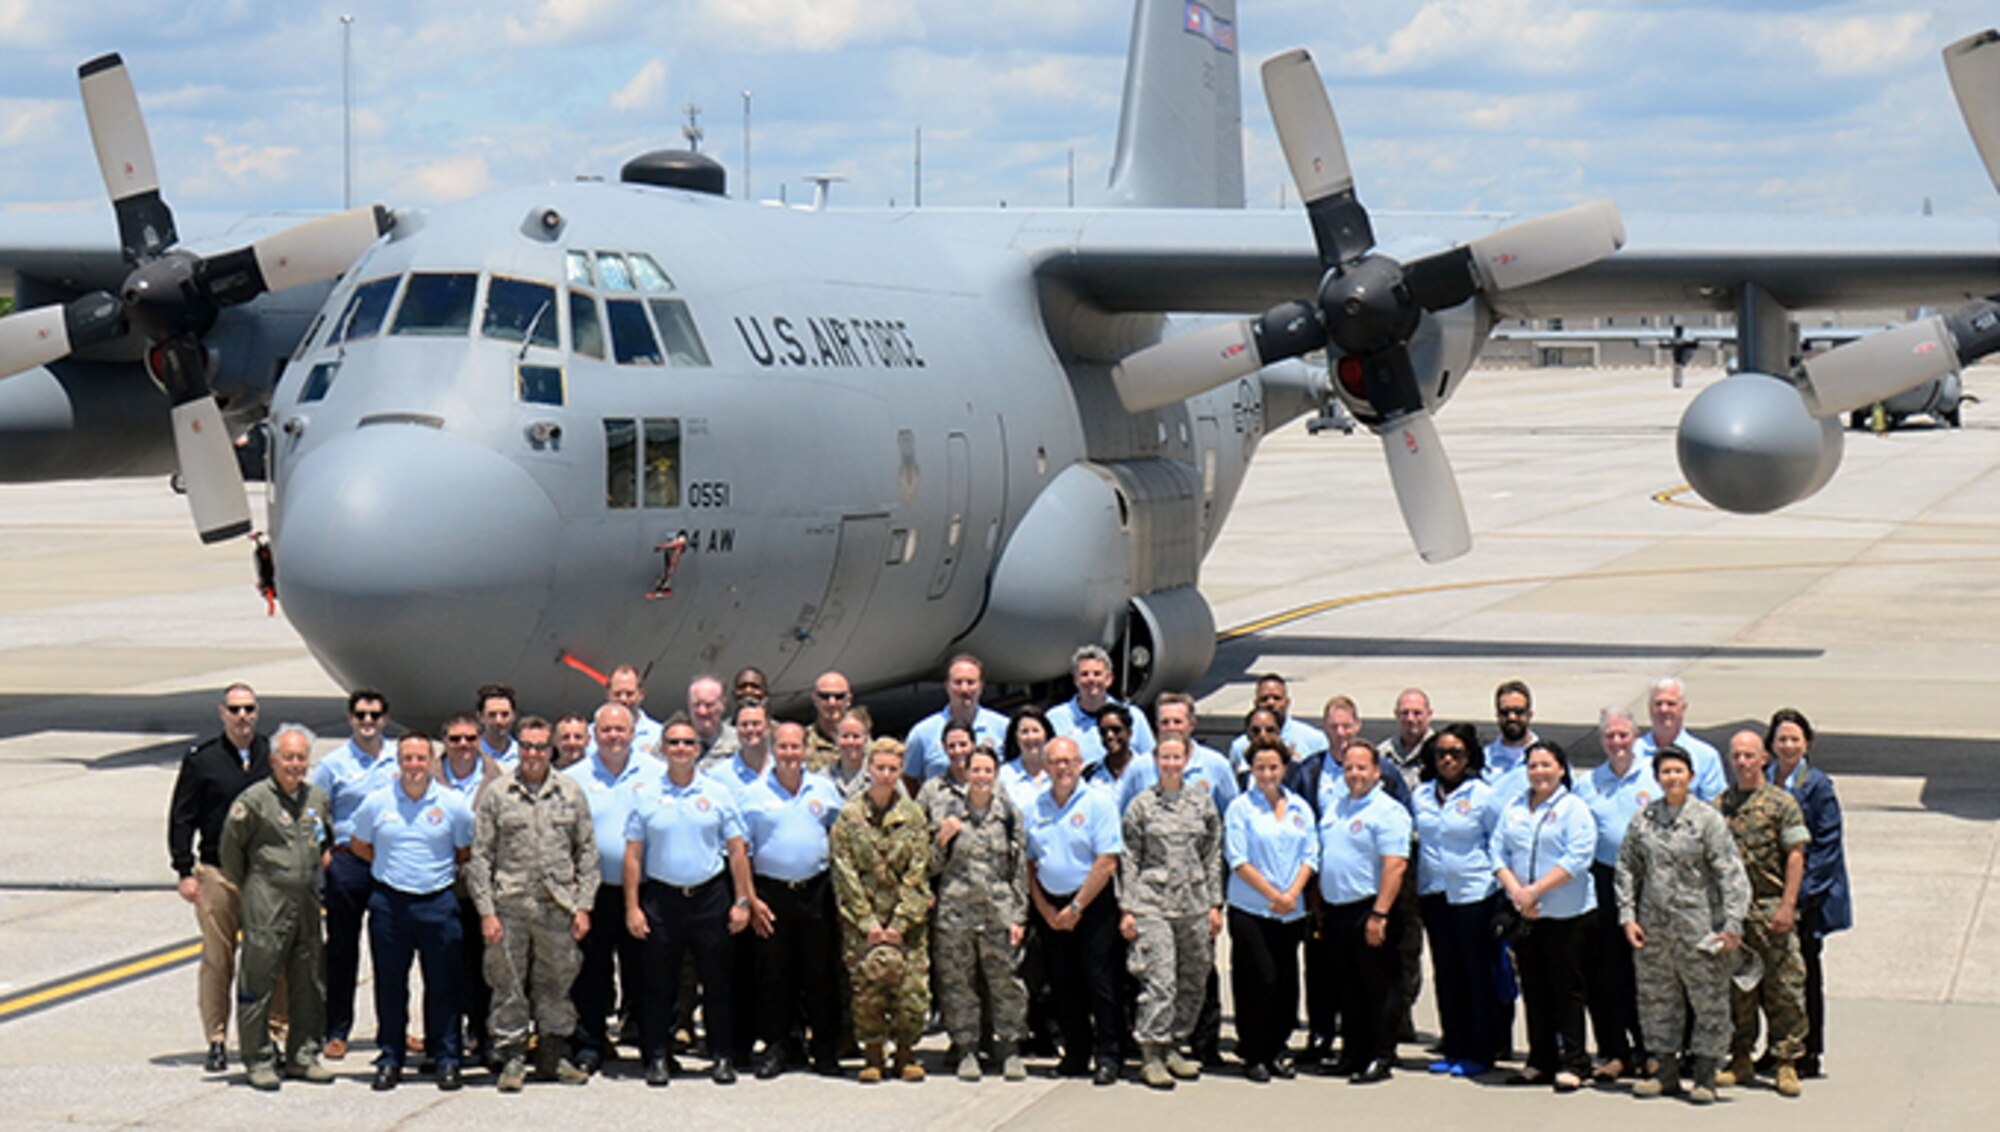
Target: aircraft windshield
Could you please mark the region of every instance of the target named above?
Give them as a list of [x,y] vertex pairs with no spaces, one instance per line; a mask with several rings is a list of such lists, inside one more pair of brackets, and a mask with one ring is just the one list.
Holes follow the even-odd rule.
[[597,257],[597,267],[602,287],[607,290],[622,291],[633,291],[633,281],[623,256],[613,252],[598,252]]
[[647,318],[644,306],[636,300],[607,300],[607,306],[616,363],[624,364],[663,365],[664,360],[650,322]]
[[598,286],[589,253],[585,252],[572,251],[567,253],[567,281],[570,285],[592,288]]
[[400,275],[363,283],[356,289],[329,339],[329,343],[350,342],[374,336],[379,332],[400,280]]
[[528,341],[533,345],[557,349],[559,314],[555,302],[555,289],[547,284],[495,276],[490,281],[482,330],[484,336],[510,342]]
[[569,297],[572,347],[575,353],[595,359],[602,359],[605,355],[605,342],[596,299],[591,295],[571,290]]
[[397,335],[449,336],[467,334],[471,324],[478,276],[470,273],[413,273],[410,278],[391,333]]
[[664,338],[670,363],[677,367],[706,367],[710,365],[710,359],[684,302],[677,299],[655,298],[650,304]]
[[650,256],[642,253],[633,253],[628,257],[633,278],[640,290],[648,292],[658,292],[671,291],[674,287],[669,277]]

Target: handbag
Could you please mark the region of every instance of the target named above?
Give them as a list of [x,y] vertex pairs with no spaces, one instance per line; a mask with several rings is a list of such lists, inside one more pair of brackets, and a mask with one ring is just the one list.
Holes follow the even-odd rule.
[[[1493,938],[1500,943],[1519,944],[1531,935],[1535,923],[1523,916],[1504,895],[1488,922]],[[1531,884],[1537,873],[1539,842],[1542,831],[1552,816],[1559,796],[1551,798],[1531,837],[1531,858],[1528,872]]]

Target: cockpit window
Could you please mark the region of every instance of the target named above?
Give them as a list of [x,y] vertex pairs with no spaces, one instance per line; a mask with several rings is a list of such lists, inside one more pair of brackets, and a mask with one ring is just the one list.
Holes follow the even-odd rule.
[[329,337],[329,344],[355,341],[374,336],[379,332],[400,279],[398,275],[361,284],[355,291],[335,328]]
[[301,390],[298,400],[300,404],[318,402],[325,397],[340,366],[339,361],[329,361],[313,366]]
[[555,305],[555,289],[547,284],[495,276],[489,282],[482,332],[486,337],[517,343],[527,341],[533,345],[557,349],[559,342],[558,326],[560,315]]
[[710,359],[684,302],[677,299],[655,298],[650,303],[665,342],[670,363],[677,367],[706,367],[710,365]]
[[664,292],[674,290],[674,286],[669,277],[650,256],[642,253],[634,253],[629,256],[631,271],[639,290],[647,292]]
[[602,359],[605,355],[604,337],[595,296],[577,291],[570,291],[568,298],[571,327],[571,339],[573,352],[591,358]]
[[567,282],[573,286],[595,288],[597,283],[589,253],[576,251],[567,252]]
[[597,267],[602,287],[607,290],[620,291],[630,291],[634,289],[632,277],[627,267],[625,259],[621,254],[610,252],[598,252],[597,257]]
[[470,329],[478,276],[470,273],[412,273],[396,317],[391,334],[437,336],[463,335]]
[[620,364],[663,365],[664,360],[650,322],[641,303],[635,300],[607,300],[606,306],[611,330],[615,361]]

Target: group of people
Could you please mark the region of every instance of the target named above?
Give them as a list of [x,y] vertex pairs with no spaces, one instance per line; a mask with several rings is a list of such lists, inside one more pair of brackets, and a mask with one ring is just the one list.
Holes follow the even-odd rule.
[[[1055,1072],[1112,1085],[1135,1058],[1144,1084],[1165,1090],[1221,1062],[1217,940],[1228,931],[1237,1059],[1251,1081],[1291,1077],[1308,1065],[1364,1085],[1392,1077],[1420,987],[1426,940],[1440,1032],[1430,1072],[1476,1078],[1510,1058],[1515,1001],[1525,1009],[1528,1051],[1507,1081],[1557,1089],[1634,1077],[1633,1093],[1713,1100],[1715,1088],[1770,1073],[1780,1094],[1796,1096],[1822,1057],[1821,940],[1851,922],[1834,789],[1808,761],[1812,725],[1792,708],[1731,738],[1726,756],[1683,729],[1685,692],[1670,678],[1650,689],[1647,732],[1621,707],[1601,714],[1602,766],[1573,773],[1563,746],[1535,735],[1527,685],[1501,684],[1490,743],[1468,722],[1434,727],[1428,695],[1412,688],[1396,701],[1396,734],[1370,744],[1351,698],[1328,699],[1318,727],[1294,716],[1285,680],[1268,675],[1227,754],[1198,741],[1194,700],[1167,693],[1148,716],[1112,697],[1110,657],[1089,645],[1073,657],[1074,698],[1050,708],[987,709],[979,660],[951,660],[944,706],[897,739],[880,737],[839,672],[818,677],[809,721],[773,722],[761,672],[692,681],[684,710],[654,720],[637,671],[619,667],[592,718],[518,716],[511,689],[489,684],[434,737],[414,729],[389,742],[387,697],[365,688],[348,696],[349,739],[311,764],[314,735],[294,723],[261,737],[254,691],[239,683],[224,691],[221,733],[185,757],[171,807],[170,853],[204,932],[199,997],[211,1071],[223,1071],[232,977],[248,1083],[274,1090],[286,1076],[323,1082],[348,1049],[364,924],[374,970],[377,1090],[397,1087],[412,1052],[427,1053],[441,1089],[459,1089],[467,1063],[489,1064],[503,1092],[537,1077],[580,1084],[633,1043],[649,1085],[669,1085],[699,1026],[715,1083],[806,1067],[829,1076],[858,1053],[862,1082],[923,1079],[915,1048],[932,1020],[951,1038],[946,1064],[963,1080],[1026,1077],[1024,1054],[1060,1052]],[[423,965],[423,1039],[409,1037],[409,970]],[[1307,1044],[1296,1052],[1302,955]],[[1753,1058],[1762,1015],[1767,1062]]]

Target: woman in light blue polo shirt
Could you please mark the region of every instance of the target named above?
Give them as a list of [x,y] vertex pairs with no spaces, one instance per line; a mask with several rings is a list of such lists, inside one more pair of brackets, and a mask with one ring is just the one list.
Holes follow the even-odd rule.
[[1514,945],[1528,1025],[1529,1053],[1523,1069],[1509,1078],[1509,1084],[1552,1084],[1558,1092],[1574,1092],[1589,1069],[1584,1030],[1583,952],[1597,904],[1589,869],[1597,844],[1596,824],[1585,801],[1572,792],[1567,756],[1559,745],[1542,739],[1531,745],[1526,755],[1528,793],[1505,807],[1490,844],[1497,876],[1510,902],[1530,927],[1527,938]]
[[1247,1078],[1258,1083],[1295,1075],[1286,1048],[1298,1014],[1299,952],[1305,929],[1305,890],[1318,864],[1318,839],[1310,806],[1282,785],[1290,752],[1275,735],[1254,735],[1248,753],[1253,788],[1235,799],[1224,818],[1225,857],[1231,872],[1227,886],[1228,920],[1232,950],[1231,985],[1236,1007],[1238,1050]]
[[1485,1071],[1500,1040],[1494,971],[1498,959],[1490,924],[1501,899],[1489,843],[1502,811],[1493,788],[1481,778],[1485,758],[1473,725],[1460,722],[1439,729],[1419,748],[1420,786],[1415,795],[1419,849],[1418,890],[1422,918],[1431,946],[1433,979],[1441,1028],[1441,1058],[1430,1065],[1431,1072],[1471,1078]]
[[1390,917],[1408,869],[1412,828],[1411,813],[1381,789],[1380,753],[1367,741],[1354,740],[1341,750],[1342,782],[1321,779],[1319,814],[1321,925],[1332,970],[1337,971],[1342,1027],[1342,1058],[1335,1072],[1346,1071],[1352,1084],[1365,1084],[1389,1079],[1394,1064],[1400,984],[1398,924]]

